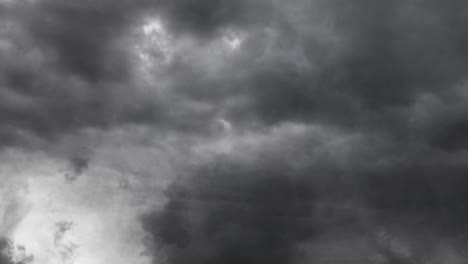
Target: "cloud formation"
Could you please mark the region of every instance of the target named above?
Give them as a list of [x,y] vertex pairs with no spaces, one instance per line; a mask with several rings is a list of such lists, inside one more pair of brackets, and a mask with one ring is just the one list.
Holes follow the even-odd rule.
[[[199,129],[220,113],[242,122],[260,122],[267,126],[287,121],[308,122],[323,122],[354,129],[378,129],[406,135],[415,133],[408,123],[412,108],[424,96],[434,96],[442,105],[463,104],[458,95],[464,86],[465,61],[463,21],[463,2],[449,7],[434,2],[400,1],[389,3],[362,0],[344,4],[334,1],[293,1],[287,4],[273,1],[240,1],[233,3],[226,1],[133,1],[69,3],[65,1],[46,0],[3,4],[5,26],[2,31],[3,127],[4,142],[15,142],[25,134],[49,139],[87,127],[106,128],[127,123],[156,124],[161,127],[174,126],[186,128],[195,126]],[[448,142],[454,133],[463,129],[461,113],[447,113],[455,119],[437,129],[437,134],[425,133],[429,143],[442,147],[456,144]],[[157,18],[167,34],[166,48],[161,51],[161,34],[153,41],[142,30],[149,16]],[[141,56],[153,61],[152,67],[140,72]],[[223,47],[230,39],[239,45],[234,51]],[[154,63],[156,52],[167,59],[162,63]],[[140,50],[145,41],[149,42],[146,49]],[[150,79],[143,82],[144,75]]]
[[[21,150],[19,155],[43,161],[25,150],[45,156],[50,170],[63,162],[69,187],[54,182],[54,188],[72,188],[83,183],[90,188],[79,188],[79,195],[99,201],[81,207],[70,197],[70,207],[85,211],[102,211],[105,205],[128,214],[124,232],[140,232],[131,236],[133,243],[140,233],[146,233],[141,245],[154,263],[164,260],[171,263],[291,263],[314,258],[315,251],[337,254],[331,244],[352,244],[363,258],[377,258],[386,263],[445,258],[467,241],[456,234],[467,227],[465,181],[468,141],[466,76],[468,56],[466,25],[468,4],[463,1],[357,0],[294,0],[290,1],[166,0],[104,0],[75,2],[60,0],[0,1],[0,150],[7,157],[10,150]],[[20,215],[9,200],[0,206],[2,219],[8,224],[0,235],[24,234],[8,215]],[[31,176],[18,176],[18,181],[29,187],[39,180]],[[11,167],[17,163],[29,168],[25,162],[10,158],[3,163]],[[41,203],[32,205],[34,214],[47,207]],[[112,198],[121,199],[122,207],[112,207]],[[97,214],[96,218],[114,215],[106,211]],[[13,175],[0,180],[11,185]],[[29,215],[24,219],[46,219],[41,216]],[[33,194],[27,191],[25,196],[14,196],[18,201]],[[343,251],[338,254],[351,259],[351,253]],[[106,197],[99,186],[113,194]],[[416,229],[425,233],[424,237],[414,234]],[[457,253],[457,263],[466,253]],[[9,186],[0,191],[4,197]],[[440,245],[438,239],[449,242]]]

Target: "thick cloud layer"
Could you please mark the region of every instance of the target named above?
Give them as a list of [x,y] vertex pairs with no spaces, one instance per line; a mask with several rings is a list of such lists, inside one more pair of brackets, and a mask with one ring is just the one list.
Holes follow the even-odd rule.
[[[408,123],[412,108],[422,96],[432,95],[444,105],[463,104],[464,100],[457,95],[463,87],[466,60],[463,3],[459,1],[447,6],[431,1],[400,1],[389,3],[361,0],[344,4],[338,1],[294,1],[287,3],[268,1],[236,1],[153,1],[106,1],[75,3],[48,0],[35,2],[3,3],[4,21],[2,53],[3,127],[4,142],[14,142],[26,132],[47,139],[85,127],[107,127],[125,123],[155,123],[162,127],[177,125],[184,127],[190,126],[185,119],[199,119],[200,126],[221,110],[219,104],[234,100],[233,104],[223,107],[222,112],[240,122],[253,120],[271,125],[285,121],[312,122],[325,122],[356,129],[376,128],[407,135],[415,133]],[[141,75],[135,72],[134,44],[128,40],[137,37],[134,32],[145,16],[159,16],[172,38],[167,47],[172,51],[170,62],[149,71],[153,78],[150,84],[141,84]],[[464,143],[463,136],[454,131],[464,130],[462,113],[451,113],[455,118],[434,134],[425,131],[429,143],[443,148],[458,144],[449,142],[455,138]],[[241,46],[235,53],[221,56],[207,53],[200,57],[192,57],[201,52],[196,46],[213,43],[230,29]],[[188,100],[211,106],[211,111],[199,116],[191,116],[192,109],[175,109],[165,100],[179,100],[186,105]],[[141,87],[155,88],[169,82],[170,92],[163,95],[143,92]],[[216,65],[213,73],[208,72],[203,60]],[[188,37],[194,41],[191,47],[179,47]],[[181,111],[178,122],[169,113]]]
[[[9,186],[0,188],[1,196],[16,193],[0,205],[3,224],[0,235],[24,240],[32,219],[45,219],[40,213],[50,207],[48,199],[23,198],[42,194],[40,188],[78,188],[81,199],[64,192],[59,192],[76,212],[68,215],[85,215],[91,211],[114,226],[125,227],[118,239],[129,236],[134,244],[126,249],[146,248],[146,256],[156,263],[293,263],[305,261],[320,261],[319,252],[349,258],[373,259],[381,263],[426,263],[438,258],[444,263],[461,263],[466,257],[466,236],[457,234],[468,228],[466,185],[468,136],[468,96],[466,78],[468,63],[467,3],[463,1],[377,0],[294,0],[290,1],[166,0],[104,0],[75,2],[59,0],[0,1],[0,150],[7,157],[10,150],[26,150],[45,155],[51,170],[57,160],[64,161],[66,187],[55,182],[51,186],[41,185],[35,176],[14,176],[26,168],[6,170],[0,180]],[[127,214],[125,220],[109,220],[113,213],[102,208],[113,208]],[[33,165],[7,158],[3,163],[8,167]],[[25,197],[15,186],[14,177],[25,186]],[[93,197],[93,202],[76,205],[84,197]],[[135,229],[146,234],[146,239],[138,240]],[[21,205],[34,213],[18,212]],[[167,187],[165,201],[160,192]],[[353,249],[351,253],[336,247]],[[78,230],[88,230],[77,223]],[[0,250],[7,246],[2,239]]]
[[314,222],[312,207],[315,200],[313,186],[302,179],[295,179],[285,171],[276,168],[246,168],[240,166],[220,163],[214,168],[201,169],[190,186],[173,185],[168,191],[169,202],[161,213],[145,216],[143,220],[143,227],[159,242],[186,249],[175,249],[168,259],[172,263],[288,263],[293,260],[294,244],[303,240],[312,238],[316,232]]

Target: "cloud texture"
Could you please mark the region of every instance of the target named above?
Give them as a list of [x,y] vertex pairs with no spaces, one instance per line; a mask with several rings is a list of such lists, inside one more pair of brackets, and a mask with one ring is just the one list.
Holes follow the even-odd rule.
[[[265,0],[196,0],[100,0],[75,2],[62,0],[0,0],[0,163],[5,169],[0,170],[0,237],[0,251],[5,251],[0,263],[101,263],[123,261],[138,263],[198,264],[241,263],[247,264],[316,262],[321,263],[328,257],[376,263],[463,263],[466,259],[467,202],[468,140],[468,91],[466,79],[468,64],[467,2],[459,0],[444,2],[432,0],[295,0],[287,1]],[[53,238],[59,223],[72,223],[60,236],[59,243]],[[39,223],[50,228],[44,233],[29,231]]]

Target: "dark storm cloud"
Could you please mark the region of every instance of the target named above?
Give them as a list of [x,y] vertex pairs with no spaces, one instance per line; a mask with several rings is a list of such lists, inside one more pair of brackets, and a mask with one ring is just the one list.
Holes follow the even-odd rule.
[[[165,257],[171,263],[218,263],[231,262],[264,263],[268,262],[289,263],[304,261],[297,251],[301,243],[323,243],[323,238],[329,236],[337,243],[349,237],[358,236],[369,238],[371,251],[384,256],[384,260],[392,263],[398,259],[404,263],[423,257],[432,258],[430,246],[442,238],[462,244],[467,237],[458,233],[468,227],[466,210],[467,202],[465,176],[467,168],[464,164],[455,164],[438,156],[424,146],[404,146],[389,139],[380,138],[375,142],[366,135],[357,142],[349,141],[351,153],[343,149],[333,150],[333,144],[319,145],[324,142],[308,130],[299,140],[289,135],[284,138],[274,138],[260,145],[263,149],[256,155],[242,154],[246,161],[237,161],[234,156],[219,156],[209,163],[189,170],[189,175],[180,177],[166,190],[167,202],[165,207],[143,216],[142,227],[150,237],[147,244],[154,257],[154,263]],[[379,241],[379,231],[383,228],[389,237],[404,235],[403,241],[395,245]],[[415,243],[422,251],[408,249],[411,253],[402,253],[398,247],[405,247],[405,243]],[[331,158],[335,150],[346,157],[340,158]],[[333,258],[348,257],[345,253],[335,252]],[[298,159],[305,159],[303,167],[295,165]],[[417,232],[425,232],[420,237]],[[360,255],[363,259],[370,256]],[[331,131],[323,131],[325,135]]]
[[0,70],[1,97],[0,102],[0,118],[2,122],[0,130],[1,145],[24,145],[32,138],[55,140],[66,134],[74,133],[83,128],[91,127],[105,129],[110,128],[118,124],[158,124],[164,127],[170,123],[184,127],[182,122],[168,119],[166,108],[160,98],[153,95],[140,94],[137,87],[142,85],[135,82],[137,78],[131,73],[134,63],[130,57],[127,45],[120,42],[141,20],[142,13],[149,11],[152,4],[147,1],[86,1],[78,3],[63,1],[46,0],[33,3],[22,2],[3,5],[6,15],[2,18],[6,26],[2,30],[2,42]]
[[[157,122],[163,126],[174,121],[167,115],[167,106],[158,99],[146,101],[133,100],[132,63],[127,53],[123,52],[119,39],[145,14],[158,14],[171,31],[209,40],[219,38],[222,30],[232,28],[246,32],[247,36],[239,51],[238,59],[212,79],[206,78],[197,65],[178,65],[178,59],[174,60],[168,73],[174,81],[173,90],[181,95],[215,105],[231,97],[244,97],[247,105],[236,105],[225,110],[234,120],[254,118],[270,126],[285,121],[310,122],[324,122],[360,129],[371,127],[403,134],[412,134],[407,128],[407,111],[422,93],[431,93],[443,100],[451,95],[454,86],[464,79],[466,67],[466,34],[463,30],[465,3],[458,1],[446,6],[434,1],[399,1],[393,2],[357,0],[344,4],[339,1],[294,1],[287,3],[268,1],[183,1],[101,1],[73,3],[49,0],[6,8],[24,29],[26,48],[37,47],[52,62],[39,66],[17,63],[3,63],[2,86],[13,94],[27,99],[23,105],[2,103],[4,127],[2,134],[5,142],[17,140],[18,128],[43,137],[65,133],[87,126],[108,127],[114,123],[131,122],[146,123]],[[432,141],[437,145],[454,126],[450,125],[445,133],[442,128]],[[183,128],[184,121],[176,121]]]
[[457,120],[448,124],[439,131],[437,132],[431,137],[430,142],[435,146],[448,150],[455,150],[461,148],[468,148],[468,119],[465,118],[461,120]]
[[[107,129],[127,124],[153,125],[158,131],[183,132],[198,137],[221,115],[235,132],[253,128],[268,132],[288,123],[307,125],[329,126],[344,133],[358,133],[370,146],[366,149],[360,145],[344,163],[330,162],[326,150],[318,160],[301,159],[317,149],[317,141],[326,140],[314,134],[309,138],[269,148],[270,141],[257,143],[267,145],[264,158],[238,164],[227,154],[227,162],[217,159],[188,171],[188,177],[174,183],[167,193],[167,206],[142,217],[143,228],[158,246],[163,245],[171,263],[294,263],[298,243],[313,241],[323,228],[326,232],[348,224],[356,228],[368,224],[372,234],[374,222],[387,224],[392,217],[399,215],[432,218],[422,224],[442,233],[465,227],[468,219],[464,211],[468,199],[464,193],[466,165],[444,161],[462,157],[467,144],[466,107],[461,107],[467,100],[457,96],[463,93],[468,62],[467,3],[463,1],[355,0],[229,1],[225,0],[97,1],[79,2],[45,0],[27,4],[4,4],[5,20],[12,24],[5,36],[12,44],[0,44],[0,144],[22,145],[25,137],[53,140],[89,128]],[[162,69],[150,69],[147,73],[150,84],[142,84],[144,78],[135,73],[138,64],[126,49],[140,41],[130,33],[146,16],[158,18],[171,39],[167,49],[172,51]],[[353,202],[347,217],[327,218],[333,224],[323,224],[313,209],[332,197],[329,187],[340,197],[335,203]],[[239,48],[220,52],[223,39],[231,31],[239,35]],[[71,163],[77,175],[88,167],[88,159],[72,158]],[[268,152],[282,152],[289,147],[301,155],[269,157]],[[298,169],[293,166],[294,162],[307,164]],[[371,211],[371,217],[361,212],[361,208]],[[157,251],[157,245],[147,245],[151,251]],[[164,89],[158,90],[160,83],[167,83]],[[156,262],[160,252],[152,252]]]
[[467,183],[465,178],[467,167],[462,165],[454,166],[450,166],[438,163],[432,164],[420,164],[414,161],[408,164],[399,166],[393,163],[393,166],[366,172],[359,178],[363,181],[361,193],[370,201],[371,205],[384,214],[412,214],[416,215],[421,214],[427,217],[424,221],[433,222],[441,221],[444,228],[448,229],[450,227],[456,230],[461,226],[466,226],[468,218],[464,208],[467,206],[468,198],[464,190]]
[[[408,126],[409,111],[422,94],[432,94],[446,104],[460,83],[464,81],[467,66],[466,33],[463,29],[466,8],[465,3],[458,1],[446,6],[434,1],[397,1],[391,2],[362,0],[345,3],[338,1],[296,1],[264,4],[263,8],[250,7],[248,3],[236,2],[236,7],[229,8],[223,1],[192,2],[176,1],[163,7],[163,15],[172,23],[205,39],[206,33],[225,28],[236,28],[247,32],[237,58],[213,79],[206,78],[197,65],[177,67],[173,74],[181,81],[173,88],[178,92],[190,97],[211,102],[232,97],[244,97],[246,102],[227,109],[229,117],[235,120],[254,119],[267,125],[273,125],[286,121],[309,122],[323,122],[359,130],[376,129],[400,136],[410,136],[414,133]],[[222,20],[211,19],[225,8],[232,12]],[[243,16],[258,10],[257,22],[251,22]],[[429,133],[423,137],[432,137]]]
[[105,0],[99,1],[85,1],[77,3],[66,1],[45,0],[38,3],[27,15],[29,15],[28,22],[29,28],[39,44],[43,43],[52,47],[56,53],[60,61],[61,70],[72,72],[92,82],[111,80],[124,80],[129,77],[127,68],[129,64],[123,52],[118,50],[114,42],[134,20],[139,12],[147,6],[146,1],[109,1]]
[[[252,146],[239,144],[239,154],[216,155],[211,162],[191,167],[183,174],[167,189],[166,194],[168,200],[165,206],[143,216],[142,225],[150,238],[147,245],[154,258],[155,263],[165,256],[170,263],[232,263],[236,262],[255,263],[293,263],[303,260],[298,251],[298,247],[303,243],[308,243],[334,230],[340,229],[339,238],[346,237],[360,229],[358,206],[355,202],[351,171],[345,171],[360,163],[359,159],[367,155],[359,145],[360,138],[337,135],[335,131],[320,127],[316,129],[287,126],[265,137],[261,133],[256,141],[259,145],[248,151]],[[339,158],[349,151],[356,151],[356,165],[346,166],[347,158]],[[336,140],[349,141],[350,146],[356,144],[356,149],[341,149],[332,142]]]
[[[335,123],[352,124],[361,128],[368,126],[376,127],[381,126],[391,130],[405,129],[406,107],[411,106],[420,93],[432,93],[442,98],[449,96],[453,91],[454,86],[464,80],[467,68],[466,33],[463,28],[466,6],[461,2],[454,3],[455,7],[447,7],[429,1],[354,1],[344,4],[337,1],[330,1],[323,8],[325,15],[330,21],[333,34],[338,35],[344,43],[338,48],[320,45],[320,38],[306,37],[309,32],[292,23],[289,27],[278,29],[279,39],[285,38],[290,42],[272,51],[273,55],[286,54],[298,46],[302,49],[302,54],[310,63],[311,67],[299,70],[295,61],[272,61],[263,65],[254,65],[246,85],[253,98],[253,111],[259,113],[264,120],[278,122],[291,119],[310,121],[330,120]],[[338,54],[334,57],[328,54]]]
[[[316,199],[313,185],[304,178],[296,178],[292,175],[288,175],[286,170],[273,166],[252,168],[221,161],[218,165],[200,169],[191,180],[191,184],[182,182],[173,184],[167,193],[169,201],[163,210],[143,217],[143,227],[152,237],[156,244],[178,247],[169,251],[169,262],[176,263],[288,263],[293,260],[296,243],[312,238],[317,232],[313,217],[313,207]],[[158,253],[155,251],[156,261]]]
[[[195,5],[190,2],[177,4],[153,1],[87,1],[76,3],[65,1],[46,0],[32,3],[22,2],[2,5],[5,10],[5,29],[1,36],[6,42],[4,49],[0,50],[2,58],[0,77],[1,91],[0,105],[2,125],[0,131],[0,140],[2,145],[25,145],[32,139],[52,141],[85,128],[107,129],[124,124],[140,124],[157,125],[160,129],[203,130],[214,113],[192,111],[184,102],[183,96],[175,98],[163,98],[150,90],[157,90],[159,83],[143,84],[135,70],[139,65],[135,60],[134,48],[140,41],[133,31],[142,25],[146,16],[158,15],[176,23],[176,18],[180,17],[179,10],[187,10],[188,6]],[[174,63],[164,78],[174,82],[181,78],[189,83],[197,83],[190,71],[184,71]],[[188,23],[186,29],[180,31],[185,34],[192,29]],[[224,2],[219,4],[220,8],[230,10],[220,6],[230,5]],[[204,10],[208,10],[211,4],[205,3]],[[219,21],[219,28],[225,22]],[[217,104],[211,101],[207,104]]]
[[[1,87],[3,96],[0,104],[2,125],[2,144],[20,144],[21,133],[25,132],[37,136],[50,139],[62,133],[72,131],[77,128],[85,126],[105,126],[111,118],[112,112],[119,110],[113,106],[117,87],[103,83],[124,75],[118,68],[123,65],[120,54],[112,51],[111,38],[120,31],[124,24],[122,16],[99,3],[93,8],[90,3],[74,4],[58,1],[41,1],[34,4],[20,3],[9,6],[6,21],[12,24],[3,37],[12,42],[12,47],[2,53]],[[116,60],[113,65],[109,65],[111,57]]]
[[[444,153],[466,147],[464,107],[431,118],[430,111],[414,116],[414,107],[423,96],[432,95],[444,108],[451,103],[465,81],[467,66],[467,35],[465,31],[467,3],[460,1],[442,3],[435,1],[356,1],[294,1],[274,4],[270,15],[262,14],[263,26],[235,24],[231,14],[237,14],[238,6],[232,8],[232,12],[222,20],[215,16],[224,12],[222,8],[195,3],[189,5],[182,1],[168,7],[169,22],[202,35],[225,25],[235,25],[251,34],[242,42],[240,58],[210,82],[196,77],[184,79],[178,91],[196,99],[213,100],[220,97],[242,96],[246,100],[228,110],[228,116],[234,120],[252,119],[268,127],[273,127],[285,122],[326,123],[348,131],[359,131],[366,138],[378,137],[384,147],[371,146],[371,155],[358,151],[354,155],[369,159],[361,164],[350,164],[342,171],[333,167],[327,172],[320,162],[312,163],[297,180],[299,185],[291,184],[290,169],[278,169],[273,162],[261,165],[252,162],[247,173],[237,167],[217,172],[201,181],[197,170],[187,187],[176,183],[165,208],[143,218],[143,227],[157,243],[179,247],[167,249],[170,263],[198,262],[203,263],[243,262],[252,263],[293,263],[295,245],[302,241],[314,241],[318,217],[301,208],[296,211],[296,200],[287,193],[305,193],[306,197],[300,197],[306,208],[312,208],[318,203],[314,195],[327,188],[325,183],[308,182],[317,175],[348,175],[354,185],[348,186],[339,181],[332,183],[349,200],[358,200],[347,214],[362,221],[351,225],[363,225],[371,234],[378,229],[373,225],[409,227],[416,221],[429,233],[454,238],[457,231],[467,227],[467,216],[464,212],[468,202],[465,192],[466,165],[441,162]],[[291,218],[269,217],[270,213],[279,214],[284,208]],[[395,254],[381,250],[389,262],[399,259]],[[321,24],[331,39],[325,39],[323,32],[317,33],[317,23]],[[322,19],[315,20],[307,15],[315,10]],[[426,126],[416,126],[425,118],[429,119]],[[361,205],[370,211],[369,215],[359,210]],[[302,216],[310,220],[304,225],[299,220]],[[303,143],[295,148],[302,149],[309,147]],[[272,171],[257,169],[272,166]],[[275,200],[269,191],[282,198]],[[265,204],[274,204],[264,212]],[[414,235],[411,230],[406,230],[409,237]],[[262,177],[266,173],[273,177]]]
[[8,251],[11,245],[9,244],[11,243],[8,239],[4,238],[0,238],[0,264],[13,264],[13,262],[10,258]]
[[273,15],[273,2],[261,0],[259,1],[247,1],[243,0],[239,1],[215,0],[191,1],[187,0],[173,1],[164,0],[155,2],[155,8],[162,17],[168,20],[171,29],[177,32],[187,33],[205,37],[211,37],[220,29],[227,26],[243,26],[250,27],[256,24],[264,24]]

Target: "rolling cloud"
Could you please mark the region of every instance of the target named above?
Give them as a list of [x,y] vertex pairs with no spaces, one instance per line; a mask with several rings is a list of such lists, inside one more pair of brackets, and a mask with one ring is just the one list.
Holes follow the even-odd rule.
[[[468,136],[467,102],[468,34],[465,29],[468,6],[464,1],[302,0],[283,1],[171,0],[103,0],[74,2],[62,0],[0,0],[0,198],[0,252],[0,263],[158,263],[185,264],[318,262],[347,260],[386,263],[462,263],[466,261],[467,198],[466,184]],[[60,247],[54,242],[58,223],[73,223],[73,228],[60,231]],[[45,231],[35,230],[41,224]]]

